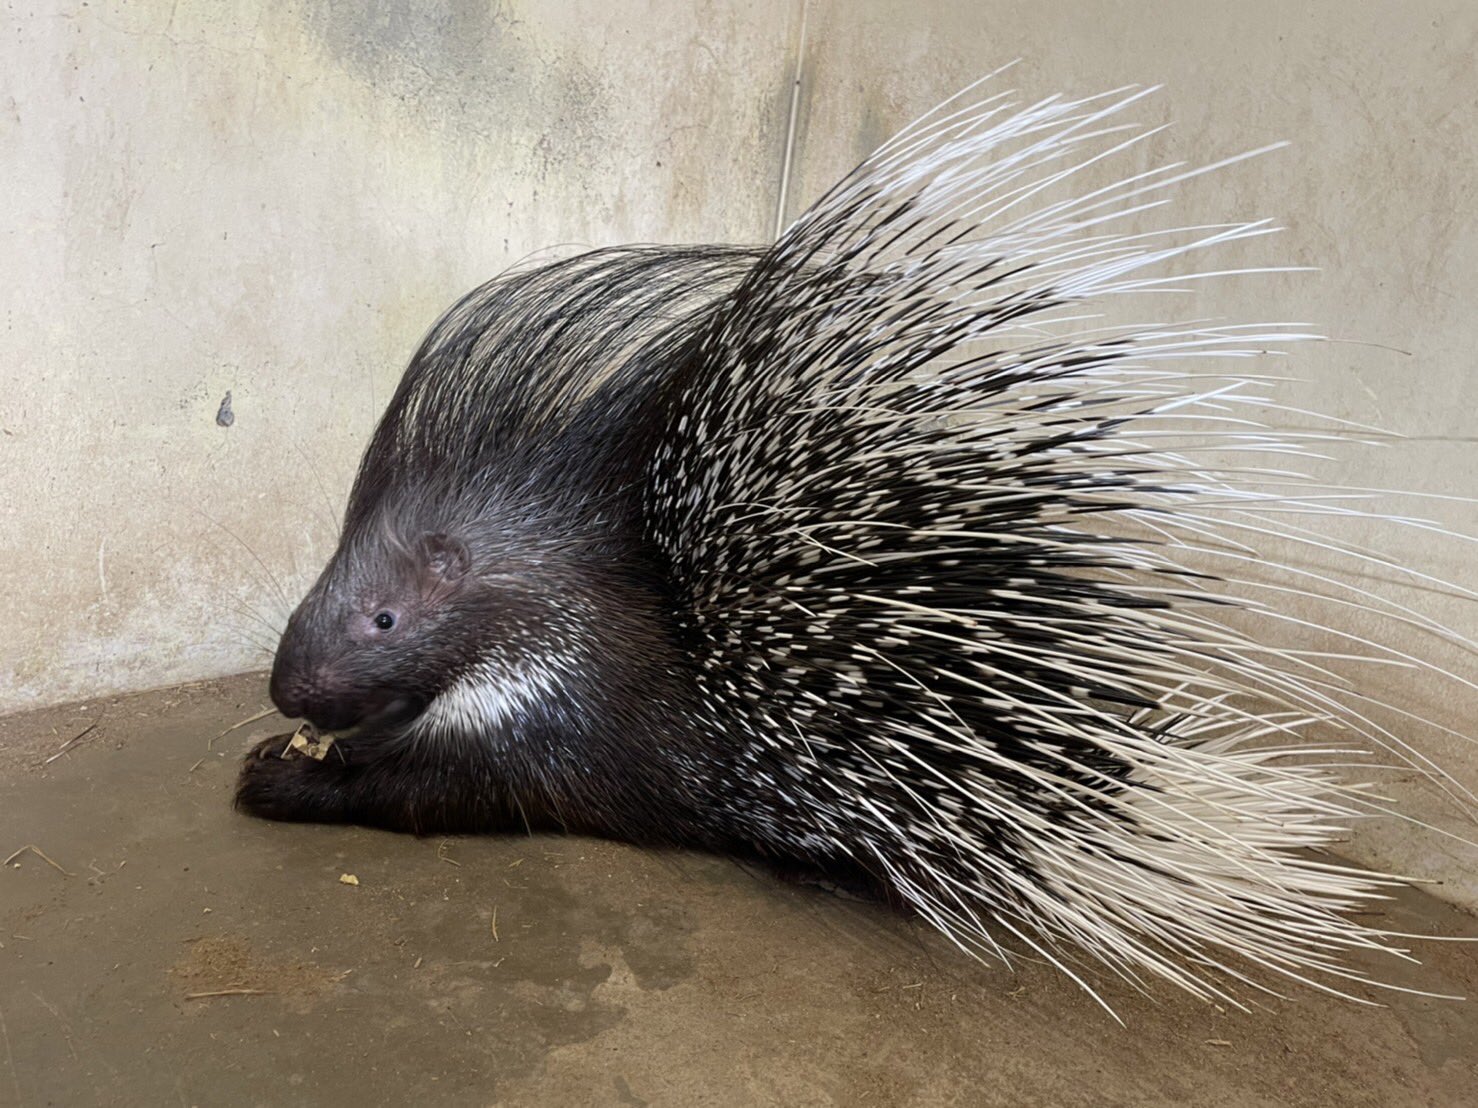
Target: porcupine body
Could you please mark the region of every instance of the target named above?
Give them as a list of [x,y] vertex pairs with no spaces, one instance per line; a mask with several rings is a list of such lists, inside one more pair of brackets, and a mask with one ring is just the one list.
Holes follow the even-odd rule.
[[[1217,369],[1300,336],[1293,328],[1167,324],[1134,328],[1099,327],[1085,305],[1186,281],[1184,260],[1269,229],[1261,223],[1131,233],[1119,227],[1190,174],[1175,167],[1138,173],[1117,185],[1063,194],[1080,169],[1133,143],[1112,118],[1139,93],[1015,106],[1003,95],[935,111],[874,154],[765,250],[651,247],[600,251],[491,281],[444,316],[416,354],[365,455],[335,556],[289,623],[274,667],[272,695],[284,712],[345,733],[326,760],[280,758],[281,742],[263,744],[244,767],[237,803],[269,818],[359,822],[421,832],[553,828],[743,853],[861,876],[975,953],[993,953],[1003,931],[1084,981],[1067,951],[1081,948],[1132,981],[1157,974],[1208,998],[1262,968],[1339,990],[1351,951],[1387,947],[1388,938],[1345,914],[1395,881],[1307,852],[1336,838],[1368,802],[1314,759],[1287,760],[1325,730],[1403,754],[1332,664],[1356,639],[1336,625],[1283,618],[1278,595],[1257,593],[1258,541],[1308,542],[1310,517],[1355,510],[1289,492],[1283,467],[1210,468],[1196,451],[1208,442],[1254,455],[1298,448],[1255,423],[1258,383]],[[1371,607],[1366,590],[1285,565],[1304,601]]]

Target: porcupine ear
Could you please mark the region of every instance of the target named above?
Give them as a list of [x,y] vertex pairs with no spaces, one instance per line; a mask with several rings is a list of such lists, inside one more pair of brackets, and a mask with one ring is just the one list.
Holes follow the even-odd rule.
[[423,534],[417,545],[418,558],[424,577],[425,592],[432,593],[458,582],[467,574],[471,565],[471,553],[465,542],[458,537],[442,532]]

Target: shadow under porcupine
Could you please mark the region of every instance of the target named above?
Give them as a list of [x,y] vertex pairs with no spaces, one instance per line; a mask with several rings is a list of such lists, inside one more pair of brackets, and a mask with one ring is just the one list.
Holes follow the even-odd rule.
[[[1147,133],[1116,122],[1141,90],[1017,106],[1006,93],[938,109],[890,141],[815,204],[771,248],[647,247],[602,250],[492,280],[449,311],[418,350],[363,459],[336,552],[282,635],[271,682],[278,707],[336,735],[310,758],[272,738],[247,757],[236,801],[265,818],[355,822],[419,832],[554,828],[791,861],[867,879],[974,954],[999,953],[988,928],[1002,929],[1088,985],[1066,950],[1081,948],[1133,983],[1157,974],[1205,998],[1227,998],[1260,967],[1337,992],[1366,978],[1345,961],[1356,950],[1393,949],[1391,936],[1348,915],[1399,881],[1314,853],[1382,803],[1337,771],[1351,745],[1422,765],[1347,675],[1364,661],[1421,664],[1344,626],[1349,612],[1373,613],[1454,642],[1456,633],[1363,587],[1357,575],[1393,563],[1318,532],[1319,519],[1363,515],[1349,500],[1286,471],[1287,456],[1340,436],[1338,423],[1281,435],[1261,422],[1269,379],[1218,367],[1306,336],[1297,326],[1098,323],[1091,305],[1225,274],[1175,263],[1272,230],[1265,222],[1142,231],[1124,228],[1198,170],[1148,169],[1106,186],[1069,192],[1086,168],[1129,151]],[[1343,576],[1270,554],[1303,546],[1344,563]]]

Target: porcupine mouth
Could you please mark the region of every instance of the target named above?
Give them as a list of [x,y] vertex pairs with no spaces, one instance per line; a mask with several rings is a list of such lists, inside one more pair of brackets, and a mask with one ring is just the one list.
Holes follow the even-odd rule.
[[305,721],[317,734],[344,737],[388,732],[400,729],[415,721],[425,711],[427,703],[423,698],[396,694],[397,695],[368,697],[357,714],[351,717],[341,712],[329,716],[305,717]]
[[355,725],[354,730],[376,729],[381,730],[398,728],[409,724],[419,717],[425,710],[427,703],[422,697],[396,696],[385,702],[362,719]]

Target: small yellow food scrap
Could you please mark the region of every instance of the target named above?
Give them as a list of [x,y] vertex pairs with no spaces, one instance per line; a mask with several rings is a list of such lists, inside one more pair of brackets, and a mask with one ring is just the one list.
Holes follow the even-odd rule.
[[360,884],[359,880],[356,875],[348,873],[342,873],[339,878],[339,882],[346,885],[357,886]]
[[333,734],[326,732],[319,732],[305,721],[293,735],[284,754],[285,757],[290,752],[296,752],[320,761],[326,757],[335,739]]

